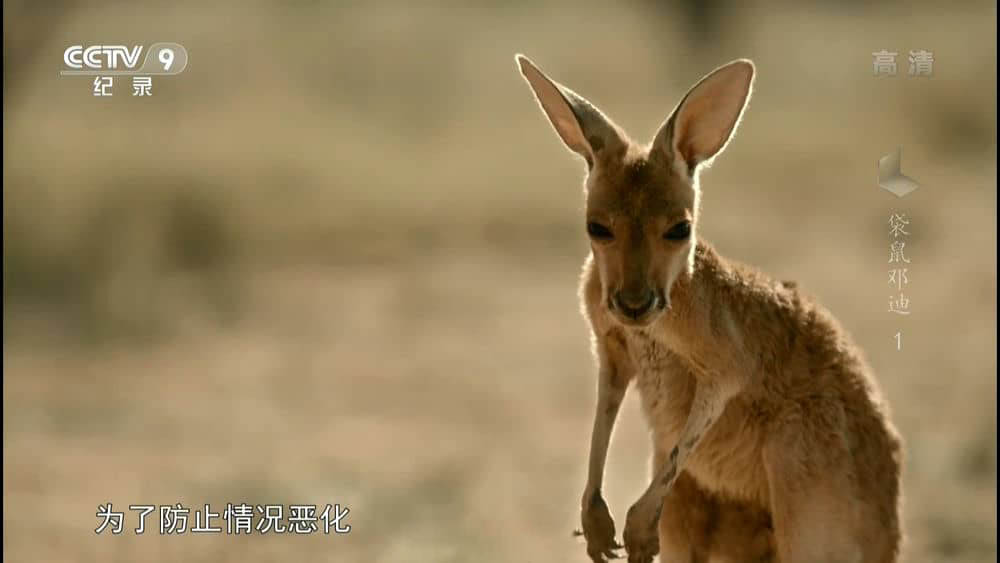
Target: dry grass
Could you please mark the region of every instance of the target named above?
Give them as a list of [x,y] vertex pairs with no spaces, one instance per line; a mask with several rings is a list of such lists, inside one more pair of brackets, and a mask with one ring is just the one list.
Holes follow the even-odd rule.
[[[648,136],[690,83],[720,62],[739,56],[753,57],[760,71],[755,98],[734,144],[704,177],[704,232],[723,253],[800,282],[832,309],[869,353],[908,445],[905,488],[909,562],[996,560],[996,353],[995,26],[990,6],[891,5],[877,10],[821,4],[731,8],[709,50],[696,50],[681,11],[637,4],[623,12],[601,3],[461,7],[442,3],[414,8],[383,2],[376,5],[264,4],[255,9],[173,3],[121,13],[114,3],[67,13],[38,46],[39,61],[19,69],[5,112],[4,223],[4,556],[13,561],[260,561],[329,558],[353,561],[581,561],[584,549],[571,538],[584,469],[595,382],[574,286],[586,247],[581,226],[580,166],[559,146],[514,70],[512,54],[523,50],[559,79],[592,98],[636,136]],[[94,536],[96,506],[113,503],[342,503],[351,507],[352,533],[337,537]],[[154,99],[94,99],[85,80],[57,77],[63,47],[82,41],[179,41],[192,56],[184,75],[154,82]],[[633,400],[612,445],[608,499],[619,519],[644,486],[649,448]],[[909,319],[884,313],[888,213],[905,210],[912,218]],[[872,50],[932,49],[938,61],[933,79],[875,79],[869,71]],[[926,187],[899,201],[874,187],[875,160],[901,143],[905,169]],[[31,30],[5,33],[6,60]]]

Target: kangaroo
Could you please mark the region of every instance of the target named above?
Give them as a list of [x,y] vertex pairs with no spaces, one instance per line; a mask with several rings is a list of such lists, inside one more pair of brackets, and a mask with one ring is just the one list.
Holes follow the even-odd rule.
[[[862,354],[831,315],[790,282],[776,282],[752,268],[726,259],[696,236],[699,217],[699,172],[729,144],[751,96],[756,68],[750,60],[736,60],[709,73],[688,91],[647,146],[636,143],[589,101],[551,79],[523,55],[515,59],[546,117],[566,146],[586,161],[586,228],[591,246],[579,289],[583,312],[592,330],[592,347],[598,366],[598,396],[591,438],[588,475],[581,503],[582,532],[590,559],[599,563],[618,556],[623,546],[630,562],[650,562],[657,553],[664,562],[890,563],[898,559],[903,536],[900,527],[902,442],[890,419],[888,407]],[[622,545],[617,542],[614,522],[601,492],[610,437],[626,390],[634,380],[652,437],[652,480],[626,515]]]

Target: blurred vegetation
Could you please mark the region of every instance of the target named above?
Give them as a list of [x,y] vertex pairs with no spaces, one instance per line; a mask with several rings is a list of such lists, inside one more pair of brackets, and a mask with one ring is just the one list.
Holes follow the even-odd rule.
[[[611,115],[643,116],[646,132],[668,111],[682,86],[732,53],[765,56],[759,105],[801,104],[812,73],[825,75],[827,81],[865,81],[869,41],[855,46],[841,34],[860,24],[879,29],[906,55],[898,4],[872,8],[814,1],[806,11],[784,3],[752,6],[721,1],[637,4],[624,9],[583,5],[574,10],[552,3],[513,5],[430,3],[418,9],[341,2],[258,4],[252,11],[228,3],[195,9],[193,4],[151,4],[132,14],[116,3],[5,2],[4,292],[8,303],[35,302],[84,313],[100,325],[114,308],[116,286],[128,287],[126,300],[151,302],[176,276],[208,283],[205,292],[230,294],[214,284],[239,280],[230,271],[239,264],[301,261],[377,260],[454,245],[556,249],[561,253],[580,249],[567,164],[547,171],[525,166],[525,147],[545,148],[550,159],[558,156],[508,64],[511,53],[523,49],[583,91],[609,102]],[[881,112],[885,122],[911,120],[930,150],[948,158],[982,158],[995,137],[991,118],[981,113],[993,91],[984,78],[993,63],[985,41],[978,50],[939,48],[939,78],[894,107],[858,108],[859,112]],[[183,75],[158,79],[153,100],[129,99],[122,83],[114,100],[92,99],[85,79],[57,77],[63,47],[79,37],[104,37],[141,42],[151,37],[171,36],[187,46],[193,62]],[[835,43],[791,44],[810,25],[819,25]],[[785,122],[784,141],[822,125]],[[981,7],[956,7],[955,23]],[[783,50],[755,38],[783,37]],[[628,104],[616,99],[622,88],[630,93]],[[240,25],[228,24],[237,9]]]

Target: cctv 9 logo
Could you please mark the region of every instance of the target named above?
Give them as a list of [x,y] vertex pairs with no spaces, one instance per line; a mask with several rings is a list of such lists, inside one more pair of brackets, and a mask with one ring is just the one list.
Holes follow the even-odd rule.
[[175,75],[180,73],[186,68],[188,61],[188,53],[182,45],[175,43],[164,42],[151,45],[145,54],[142,65],[138,65],[143,49],[143,45],[97,45],[93,46],[73,45],[64,50],[64,61],[66,68],[60,73],[66,75],[106,75],[110,74]]

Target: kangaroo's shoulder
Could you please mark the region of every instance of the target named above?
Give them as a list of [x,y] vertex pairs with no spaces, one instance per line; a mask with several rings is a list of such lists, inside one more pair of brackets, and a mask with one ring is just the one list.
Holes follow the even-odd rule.
[[734,304],[742,303],[748,306],[758,306],[804,312],[819,308],[818,303],[813,296],[803,290],[797,281],[777,279],[760,269],[740,261],[721,256],[710,243],[698,240],[695,256],[696,270],[702,278],[705,285],[732,298]]
[[747,331],[779,341],[807,343],[810,348],[843,350],[853,348],[847,333],[833,314],[797,282],[775,278],[759,269],[741,262],[721,257],[710,244],[699,242],[696,257],[697,269],[703,277],[704,286],[711,289],[713,301],[741,321]]

